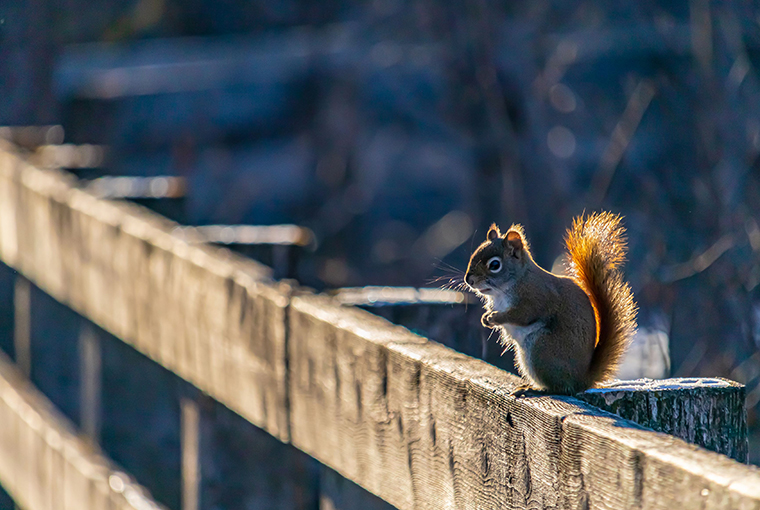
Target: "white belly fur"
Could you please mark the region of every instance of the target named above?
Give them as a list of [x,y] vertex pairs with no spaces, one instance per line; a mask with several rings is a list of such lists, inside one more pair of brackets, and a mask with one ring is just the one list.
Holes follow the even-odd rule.
[[[535,373],[527,355],[536,339],[534,333],[544,327],[544,322],[538,321],[528,326],[520,326],[509,324],[500,324],[500,328],[502,332],[502,344],[506,346],[512,344],[515,351],[517,366],[518,370],[522,376],[527,378],[533,382],[534,386],[541,387],[536,378]],[[505,293],[499,292],[494,294],[486,296],[486,306],[489,310],[498,311],[508,311],[513,305],[513,300]]]
[[532,344],[531,340],[529,337],[530,335],[543,327],[543,322],[538,321],[528,326],[518,326],[510,324],[504,324],[500,325],[504,332],[517,343],[520,347],[525,348],[528,344]]
[[513,343],[516,357],[517,367],[520,374],[533,382],[533,385],[540,388],[544,386],[538,380],[530,359],[528,355],[536,339],[534,333],[543,327],[543,323],[539,321],[527,326],[518,326],[507,324],[502,324],[501,326],[505,340],[505,344],[511,339]]

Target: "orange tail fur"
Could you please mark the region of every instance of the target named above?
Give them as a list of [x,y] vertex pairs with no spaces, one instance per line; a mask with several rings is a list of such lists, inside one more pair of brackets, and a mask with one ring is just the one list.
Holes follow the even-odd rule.
[[596,314],[597,330],[597,341],[589,371],[589,385],[591,386],[615,376],[620,361],[636,329],[636,314],[637,310],[630,287],[624,280],[619,268],[625,259],[627,243],[620,216],[607,212],[602,212],[576,218],[566,236],[566,244],[570,259],[570,275],[583,289],[589,296]]

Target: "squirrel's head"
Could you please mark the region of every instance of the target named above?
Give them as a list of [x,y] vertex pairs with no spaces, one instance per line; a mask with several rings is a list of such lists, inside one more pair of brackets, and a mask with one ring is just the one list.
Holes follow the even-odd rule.
[[514,225],[503,235],[496,224],[492,224],[487,234],[487,238],[475,251],[471,256],[465,276],[465,282],[476,294],[487,295],[493,294],[496,290],[503,289],[522,276],[526,270],[527,265],[531,258],[527,241],[522,226]]

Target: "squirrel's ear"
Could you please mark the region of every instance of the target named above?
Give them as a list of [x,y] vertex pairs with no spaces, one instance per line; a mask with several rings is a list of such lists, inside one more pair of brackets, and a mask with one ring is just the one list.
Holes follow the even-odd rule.
[[501,233],[499,228],[494,222],[490,227],[487,234],[487,240],[492,241],[497,238],[501,237]]
[[506,233],[503,243],[505,248],[508,255],[516,258],[520,258],[524,247],[524,243],[522,235],[517,231],[511,230]]

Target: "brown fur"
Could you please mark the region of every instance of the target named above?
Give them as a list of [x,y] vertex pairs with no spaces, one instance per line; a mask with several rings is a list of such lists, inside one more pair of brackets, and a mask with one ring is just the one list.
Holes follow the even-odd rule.
[[[612,376],[635,328],[635,307],[629,287],[623,281],[619,268],[624,256],[625,242],[619,216],[603,213],[576,220],[567,235],[567,245],[571,262],[570,277],[555,275],[539,267],[533,259],[522,227],[515,224],[503,235],[495,224],[489,230],[487,238],[472,255],[464,281],[485,300],[487,310],[482,319],[483,325],[502,329],[502,342],[514,348],[518,369],[530,386],[556,393],[573,394],[586,389]],[[494,272],[487,266],[496,257],[501,263],[499,270]]]

